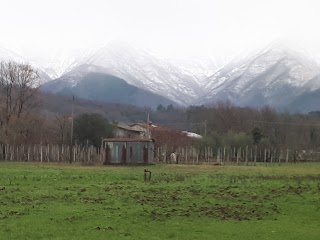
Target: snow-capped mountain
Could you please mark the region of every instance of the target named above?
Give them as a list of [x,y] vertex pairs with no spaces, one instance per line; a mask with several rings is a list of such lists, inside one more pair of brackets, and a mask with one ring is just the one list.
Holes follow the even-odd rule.
[[50,54],[42,55],[38,53],[31,56],[30,55],[30,60],[49,75],[52,79],[55,79],[72,70],[82,61],[82,57],[88,55],[84,52],[86,51],[81,51],[69,50],[62,48],[52,48],[50,52]]
[[24,57],[22,54],[15,51],[10,50],[3,47],[1,47],[0,50],[0,61],[12,61],[20,63],[28,63],[36,69],[38,73],[40,78],[40,82],[38,84],[40,85],[51,80],[52,80],[46,72],[36,63],[28,58]]
[[3,47],[1,47],[0,50],[0,61],[10,61],[23,62],[27,60],[23,57],[23,56],[16,52],[5,48]]
[[[29,62],[47,77],[43,77],[46,81],[50,80],[49,76],[56,77],[56,81],[46,85],[52,87],[54,93],[66,88],[77,88],[77,84],[85,78],[86,82],[90,80],[85,76],[94,76],[90,73],[100,73],[117,77],[126,81],[128,84],[155,94],[183,106],[194,104],[209,104],[219,101],[227,100],[241,106],[259,106],[268,105],[280,109],[294,109],[298,111],[318,110],[316,97],[320,89],[320,70],[319,63],[304,51],[286,44],[276,42],[259,51],[247,51],[239,56],[232,57],[229,63],[218,64],[217,60],[210,57],[187,59],[169,59],[144,49],[138,48],[127,43],[113,41],[102,47],[87,50],[71,55],[64,51],[53,51],[52,56],[45,58],[33,57]],[[0,48],[0,60],[14,60],[20,62],[26,62],[26,58],[12,51],[5,50]],[[313,107],[306,107],[308,104]]]
[[223,65],[223,63],[221,63],[215,59],[213,59],[210,57],[199,57],[195,58],[176,58],[172,59],[166,58],[165,61],[171,64],[176,67],[187,75],[194,76],[196,80],[200,87],[201,87],[205,84],[208,77],[212,75],[220,69]]
[[160,95],[158,95],[147,90],[142,89],[129,84],[124,80],[115,76],[105,73],[105,69],[91,65],[81,65],[62,77],[46,83],[41,86],[40,89],[45,92],[49,92],[64,95],[75,96],[79,98],[104,102],[122,103],[145,107],[150,107],[155,108],[160,104],[167,105],[174,104],[174,102]]
[[[205,92],[202,88],[202,81],[208,76],[218,69],[218,68],[211,58],[207,58],[187,60],[185,59],[173,60],[158,56],[152,52],[144,49],[138,48],[125,42],[113,41],[102,47],[92,49],[88,49],[79,53],[69,55],[66,51],[53,49],[49,56],[30,56],[28,62],[38,69],[42,70],[38,72],[45,72],[48,76],[44,78],[43,83],[52,79],[64,79],[74,85],[80,77],[90,72],[101,72],[115,76],[125,80],[132,85],[152,92],[163,96],[180,105],[186,106],[196,101],[201,94],[202,96]],[[19,58],[8,57],[9,59],[26,62],[23,57]],[[2,55],[10,56],[7,53]]]
[[218,101],[223,101],[227,100],[242,106],[259,106],[268,105],[278,108],[285,108],[301,95],[320,89],[320,83],[317,77],[320,73],[320,68],[316,62],[303,55],[299,52],[287,47],[282,44],[274,43],[256,54],[232,61],[207,79],[207,82],[204,87],[208,93],[202,97],[199,103],[208,103]]
[[204,94],[204,92],[199,83],[199,77],[191,71],[186,71],[186,69],[180,68],[162,58],[157,57],[148,51],[137,48],[129,44],[121,42],[112,42],[103,47],[93,51],[81,60],[78,63],[77,67],[82,66],[96,66],[104,68],[104,72],[126,80],[130,84],[163,96],[172,100],[181,105],[188,105],[197,100],[198,96]]

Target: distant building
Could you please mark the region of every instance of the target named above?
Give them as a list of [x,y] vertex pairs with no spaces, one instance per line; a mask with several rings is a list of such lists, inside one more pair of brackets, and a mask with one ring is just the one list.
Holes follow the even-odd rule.
[[103,140],[105,149],[105,155],[104,164],[153,164],[154,162],[155,151],[154,146],[154,140],[150,139],[132,138],[106,138]]
[[137,123],[129,125],[123,123],[119,123],[116,128],[113,135],[117,138],[124,138],[147,139],[155,139],[157,146],[165,145],[174,147],[190,145],[198,139],[204,138],[200,135],[192,132],[184,131],[179,130],[157,125],[144,123]]
[[182,133],[191,138],[201,139],[204,137],[196,133],[186,131],[182,131]]
[[152,138],[156,140],[156,145],[159,146],[166,145],[175,148],[179,146],[184,146],[191,145],[193,140],[193,138],[188,137],[186,133],[183,133],[179,130],[166,127],[158,126],[154,125],[150,125],[150,131],[152,135]]
[[114,131],[114,136],[117,138],[132,138],[147,139],[151,137],[149,136],[148,138],[148,133],[147,128],[143,127],[143,126],[138,124],[134,124],[130,126],[126,124],[122,123],[119,123]]

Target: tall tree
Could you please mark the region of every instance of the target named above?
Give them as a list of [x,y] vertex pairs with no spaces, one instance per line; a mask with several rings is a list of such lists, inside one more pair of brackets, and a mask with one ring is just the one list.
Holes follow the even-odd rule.
[[32,115],[32,111],[38,106],[38,90],[36,87],[39,81],[39,74],[28,64],[24,64],[12,62],[0,62],[0,130],[4,138],[0,139],[3,142],[13,141],[20,135],[26,137],[30,127],[34,121],[29,119],[30,115]]
[[61,144],[66,144],[68,140],[67,138],[70,133],[71,123],[71,121],[69,117],[65,115],[56,114],[55,116],[55,120],[54,122],[56,126],[58,129],[59,141],[57,141]]
[[263,136],[263,133],[261,128],[257,127],[256,127],[254,128],[253,128],[251,132],[253,141],[254,141],[254,144],[259,144],[259,143],[261,140]]
[[76,140],[81,144],[85,144],[89,143],[91,145],[97,146],[97,147],[101,145],[101,138],[112,137],[113,133],[113,126],[110,124],[108,122],[102,115],[98,114],[83,114],[75,118],[74,125],[74,134],[75,140]]

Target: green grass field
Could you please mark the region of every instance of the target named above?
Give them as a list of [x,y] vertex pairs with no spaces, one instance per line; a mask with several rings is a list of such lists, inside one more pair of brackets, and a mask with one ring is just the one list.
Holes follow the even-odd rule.
[[266,166],[203,166],[163,165],[147,166],[152,172],[151,182],[143,182],[143,171],[145,167],[86,166],[74,165],[22,163],[0,163],[0,239],[149,239],[300,239],[320,239],[320,164],[298,164]]

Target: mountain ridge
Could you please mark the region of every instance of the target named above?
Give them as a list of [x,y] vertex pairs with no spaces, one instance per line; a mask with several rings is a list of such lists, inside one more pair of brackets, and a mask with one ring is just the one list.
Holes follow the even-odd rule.
[[[302,51],[293,49],[284,43],[274,42],[265,47],[244,56],[236,57],[221,66],[210,58],[182,60],[163,58],[147,50],[138,48],[124,42],[113,42],[100,48],[89,50],[82,54],[76,59],[67,59],[64,68],[65,72],[57,79],[67,81],[66,85],[71,84],[74,88],[84,75],[91,72],[108,74],[124,80],[131,85],[164,97],[172,102],[182,106],[209,104],[219,101],[229,101],[238,105],[260,107],[266,105],[279,109],[294,108],[292,107],[296,99],[310,99],[309,95],[315,97],[315,92],[320,89],[320,68],[318,63]],[[297,111],[304,111],[302,107]],[[51,82],[50,78],[45,80]]]
[[175,103],[161,96],[128,84],[126,81],[115,76],[107,74],[102,72],[88,71],[79,76],[77,83],[63,79],[63,77],[49,82],[41,86],[40,90],[47,92],[68,96],[75,96],[79,98],[96,101],[101,101],[115,103],[133,104],[142,107],[149,107],[156,108],[160,103],[164,105],[175,104]]
[[301,94],[320,88],[320,84],[312,79],[320,74],[320,67],[309,59],[293,51],[277,47],[269,47],[246,59],[242,59],[238,61],[231,62],[210,77],[208,79],[206,86],[208,93],[201,98],[198,104],[201,104],[221,100],[229,101],[241,106],[258,106],[269,105],[278,109],[283,109],[293,101],[297,97]]

